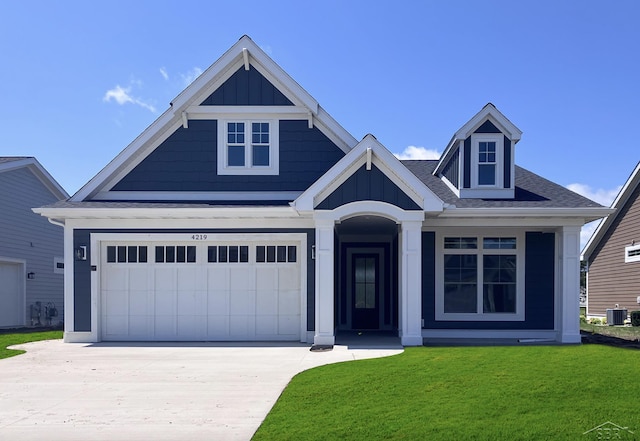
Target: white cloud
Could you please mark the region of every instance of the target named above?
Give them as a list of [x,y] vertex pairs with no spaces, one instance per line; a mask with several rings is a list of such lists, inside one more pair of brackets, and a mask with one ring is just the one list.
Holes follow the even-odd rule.
[[185,73],[180,74],[181,77],[185,87],[192,83],[196,78],[202,74],[202,69],[198,67],[194,67],[189,71]]
[[103,97],[103,101],[108,102],[115,101],[117,104],[122,105],[128,104],[128,103],[137,105],[150,111],[153,113],[156,113],[156,109],[153,105],[131,95],[132,84],[140,85],[142,83],[138,82],[132,82],[130,86],[124,87],[117,85],[113,88],[107,91]]
[[169,76],[167,71],[166,68],[162,67],[159,70],[160,73],[164,79],[165,80],[169,80]]
[[397,158],[402,160],[421,159],[440,159],[441,153],[436,150],[418,146],[408,146],[405,150],[400,153],[393,153]]
[[568,184],[567,187],[568,189],[588,198],[604,206],[610,206],[613,201],[623,186],[618,186],[612,189],[594,189],[587,185],[578,183]]

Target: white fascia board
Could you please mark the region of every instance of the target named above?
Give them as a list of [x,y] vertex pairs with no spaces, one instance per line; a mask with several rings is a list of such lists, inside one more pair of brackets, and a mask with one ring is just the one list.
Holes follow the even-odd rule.
[[188,120],[211,120],[221,118],[252,118],[256,119],[265,117],[283,119],[300,119],[307,120],[309,111],[305,107],[295,106],[190,106],[185,110]]
[[589,260],[593,252],[617,217],[620,210],[627,202],[637,187],[640,183],[640,162],[639,162],[610,206],[615,211],[600,222],[585,246],[582,252],[581,259],[585,260]]
[[[293,102],[298,102],[317,114],[318,105],[317,101],[297,83],[265,53],[246,34],[228,50],[190,85],[172,101],[174,108],[182,110],[186,106],[194,104],[195,92],[204,99],[216,90],[220,84],[215,84],[221,72],[227,72],[229,76],[245,64],[243,49],[248,51],[250,64],[257,70],[289,99]],[[235,69],[228,69],[233,65]]]
[[293,201],[302,193],[301,191],[281,192],[192,192],[170,191],[142,191],[138,192],[126,191],[107,191],[98,193],[94,196],[93,200],[112,201],[253,201],[257,200],[266,201]]
[[367,149],[371,149],[373,163],[391,180],[420,206],[423,210],[433,212],[441,212],[444,206],[443,202],[412,173],[391,153],[371,135],[366,135],[364,139],[301,195],[292,205],[301,211],[311,211],[320,202],[346,181],[356,170],[366,162],[366,155]]
[[300,216],[292,207],[217,207],[205,208],[201,207],[193,208],[137,208],[133,207],[103,208],[77,208],[37,208],[32,210],[36,213],[49,218],[58,219],[210,219],[255,218],[259,219],[276,218],[296,218]]
[[534,218],[548,217],[559,218],[569,218],[580,219],[585,223],[604,217],[611,213],[613,210],[603,207],[563,208],[545,208],[528,207],[524,208],[450,208],[445,210],[439,217],[460,218],[468,217],[479,218],[508,218],[525,218],[529,217]]
[[516,144],[521,138],[522,132],[491,103],[487,103],[483,108],[458,130],[454,136],[457,139],[465,139],[469,136],[487,119],[491,121],[495,125]]
[[66,224],[71,230],[76,229],[132,229],[148,231],[153,230],[210,230],[247,229],[262,230],[266,228],[289,229],[315,229],[314,219],[310,217],[293,217],[289,218],[278,218],[266,223],[264,218],[207,218],[164,219],[160,218],[154,219],[86,218],[68,219]]
[[[175,116],[172,111],[172,109],[168,109],[146,129],[105,167],[76,193],[70,199],[70,201],[83,201],[101,188],[110,188],[110,185],[104,185],[108,178],[110,183],[114,181],[113,176],[117,171],[132,159],[141,155],[146,149],[140,151],[143,147],[156,146],[161,142],[156,141],[158,138],[165,139],[182,124],[181,115]],[[132,169],[138,163],[135,163],[126,170]],[[175,120],[173,124],[170,123]]]
[[373,152],[373,163],[393,182],[403,191],[409,196],[426,212],[442,212],[444,208],[444,202],[439,198],[421,181],[401,163],[399,159],[383,146],[376,139],[371,145]]
[[437,176],[440,172],[441,173],[452,154],[460,147],[458,143],[460,140],[455,137],[455,134],[449,142],[444,150],[436,167],[434,170],[433,175]]
[[238,42],[227,51],[173,100],[170,107],[116,157],[69,200],[76,201],[83,201],[100,189],[110,188],[160,144],[159,138],[165,139],[183,124],[182,113],[190,106],[199,104],[218,88],[239,68],[244,65],[243,48],[248,49],[251,64],[290,100],[297,105],[306,107],[315,115],[314,122],[318,127],[324,133],[345,152],[356,144],[355,139],[327,114],[323,111],[315,100],[272,60],[247,36],[243,36]]
[[314,125],[342,150],[343,152],[347,153],[357,145],[358,141],[343,127],[320,106],[319,105],[317,114],[314,120]]
[[485,120],[489,120],[509,138],[515,144],[521,139],[522,133],[519,129],[494,106],[490,103],[486,105],[454,134],[444,151],[439,162],[434,170],[433,174],[437,176],[441,172],[449,158],[461,145],[458,143],[462,142],[472,134]]

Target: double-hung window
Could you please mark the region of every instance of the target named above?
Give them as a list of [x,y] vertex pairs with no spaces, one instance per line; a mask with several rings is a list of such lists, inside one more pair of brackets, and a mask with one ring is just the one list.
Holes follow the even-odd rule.
[[502,188],[503,184],[504,158],[503,159],[504,142],[502,134],[473,134],[471,156],[472,160],[471,179],[472,188]]
[[496,185],[496,141],[480,141],[478,144],[478,185],[489,185],[493,186]]
[[519,234],[502,236],[498,235],[445,235],[440,236],[441,251],[437,274],[436,316],[437,320],[490,320],[503,321],[508,320],[519,321],[524,320],[524,270],[523,237]]
[[278,122],[274,120],[223,120],[218,123],[218,174],[229,175],[245,175],[249,174],[262,175],[269,175],[278,174],[279,168]]

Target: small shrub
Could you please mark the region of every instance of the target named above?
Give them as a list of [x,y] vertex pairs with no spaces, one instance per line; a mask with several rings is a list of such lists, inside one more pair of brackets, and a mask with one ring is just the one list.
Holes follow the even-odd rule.
[[632,326],[640,326],[640,310],[635,310],[637,311],[632,311],[630,312],[631,322]]
[[595,325],[605,325],[606,323],[606,318],[600,318],[594,317],[589,320],[590,324]]

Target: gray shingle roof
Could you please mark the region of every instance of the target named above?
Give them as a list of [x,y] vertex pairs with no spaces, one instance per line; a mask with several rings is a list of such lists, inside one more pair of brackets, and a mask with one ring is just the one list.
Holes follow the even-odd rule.
[[403,160],[402,163],[442,200],[446,203],[454,205],[459,208],[582,208],[601,207],[601,205],[529,171],[518,166],[515,167],[515,196],[514,200],[500,199],[459,199],[441,179],[432,174],[438,162],[437,160]]
[[[434,160],[405,160],[400,161],[444,202],[459,208],[585,208],[602,207],[601,205],[525,169],[518,166],[515,167],[515,199],[459,199],[442,180],[432,174],[438,162]],[[231,202],[227,201],[199,201],[189,202],[177,201],[155,202],[95,201],[81,202],[61,201],[47,206],[46,208],[165,208],[197,208],[268,207],[287,206],[288,202],[280,201],[258,201],[254,202],[244,201]]]

